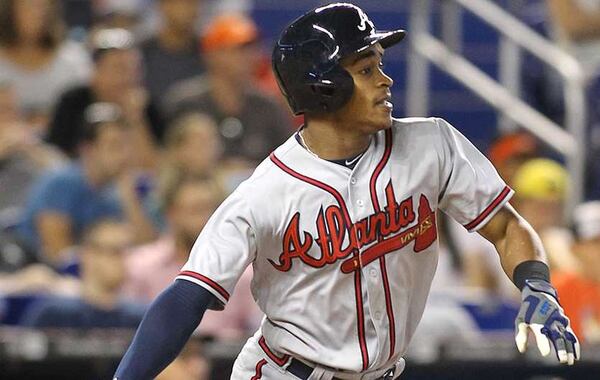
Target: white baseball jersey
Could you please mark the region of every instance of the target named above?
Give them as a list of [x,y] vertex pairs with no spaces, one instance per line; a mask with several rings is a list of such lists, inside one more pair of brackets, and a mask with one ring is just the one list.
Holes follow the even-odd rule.
[[194,282],[206,288],[225,305],[237,281],[248,265],[253,265],[252,293],[266,317],[261,327],[260,344],[272,361],[284,363],[291,355],[306,362],[350,372],[370,371],[391,366],[403,355],[421,317],[437,264],[438,250],[436,210],[441,209],[471,231],[479,230],[513,195],[487,159],[462,135],[444,120],[435,118],[394,119],[392,127],[374,135],[369,147],[353,169],[315,157],[293,137],[275,150],[256,170],[216,211],[194,245],[190,258],[178,278]]

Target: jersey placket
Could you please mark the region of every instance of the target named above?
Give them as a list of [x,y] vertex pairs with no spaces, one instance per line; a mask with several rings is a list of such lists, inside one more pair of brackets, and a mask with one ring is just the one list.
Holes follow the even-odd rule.
[[[375,368],[389,360],[387,354],[390,350],[390,328],[389,313],[386,307],[386,296],[383,284],[384,273],[382,272],[381,261],[377,260],[364,266],[361,260],[360,267],[365,323],[365,333],[369,349],[370,363],[369,367]],[[386,148],[384,152],[374,154],[373,161],[380,160],[374,172],[371,165],[367,165],[363,162],[359,162],[350,175],[348,182],[348,199],[350,216],[354,222],[368,217],[379,210],[379,202],[370,200],[370,187],[377,182],[377,178],[386,164],[389,157],[389,152]],[[359,247],[360,255],[365,247]],[[351,233],[356,234],[356,230],[351,228]]]

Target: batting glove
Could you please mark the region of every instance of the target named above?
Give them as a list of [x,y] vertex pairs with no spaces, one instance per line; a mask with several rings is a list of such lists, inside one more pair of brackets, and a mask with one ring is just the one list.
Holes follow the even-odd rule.
[[515,339],[518,350],[522,353],[526,351],[528,336],[528,328],[532,330],[539,350],[544,357],[551,352],[550,341],[553,345],[559,362],[571,365],[580,358],[580,346],[577,338],[569,325],[569,321],[558,301],[557,292],[548,281],[537,280],[526,280],[522,293],[522,303],[517,317],[515,321]]

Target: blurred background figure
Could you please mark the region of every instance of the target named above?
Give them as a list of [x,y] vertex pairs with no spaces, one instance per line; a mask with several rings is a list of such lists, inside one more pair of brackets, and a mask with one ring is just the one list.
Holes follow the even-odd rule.
[[[30,295],[48,295],[52,294],[57,295],[75,295],[79,293],[80,287],[79,280],[72,276],[62,276],[58,274],[52,269],[44,264],[36,263],[28,266],[20,270],[10,273],[4,272],[0,272],[0,289],[2,289],[1,297],[27,296]],[[2,319],[2,315],[0,315],[0,320]]]
[[507,184],[511,185],[515,174],[521,165],[528,160],[532,159],[539,155],[539,149],[537,140],[527,132],[519,131],[502,135],[495,140],[491,145],[488,151],[488,156],[490,160],[494,165],[500,175]]
[[63,163],[64,158],[59,151],[45,144],[34,132],[21,116],[15,89],[10,81],[0,82],[0,190],[0,216],[9,212],[17,212],[23,207],[28,190],[32,182],[45,170],[56,167]]
[[93,33],[90,41],[94,65],[90,83],[70,89],[61,96],[49,127],[48,141],[62,149],[69,157],[76,158],[78,154],[78,146],[85,109],[91,104],[97,102],[110,102],[120,106],[124,117],[131,129],[132,137],[129,142],[129,148],[136,152],[132,158],[136,166],[152,168],[156,165],[156,143],[161,141],[164,131],[163,123],[158,110],[150,100],[141,83],[141,59],[132,34],[124,29],[104,29]]
[[[126,295],[144,303],[150,303],[162,291],[170,285],[188,259],[189,253],[199,233],[224,197],[223,191],[215,181],[209,178],[182,177],[178,182],[174,182],[164,191],[162,204],[167,220],[167,231],[156,241],[146,245],[132,249],[127,256],[126,264],[128,277],[124,290]],[[253,271],[249,269],[242,276],[225,310],[221,312],[208,311],[199,331],[201,334],[224,339],[240,339],[249,336],[258,327],[262,315],[255,303],[250,292],[250,285]]]
[[236,14],[227,14],[215,18],[205,29],[201,39],[201,46],[207,74],[200,77],[189,79],[174,86],[164,99],[165,114],[171,120],[179,115],[192,111],[207,113],[217,121],[224,148],[224,158],[231,162],[235,159],[255,165],[291,134],[291,120],[283,107],[269,96],[255,90],[255,83],[253,76],[259,62],[258,35],[257,27],[251,19],[245,16]]
[[124,252],[133,243],[133,231],[125,224],[119,221],[108,219],[102,219],[89,226],[84,234],[78,256],[80,262],[81,278],[80,293],[78,297],[52,297],[41,300],[31,306],[23,318],[23,325],[31,327],[46,328],[79,328],[84,329],[104,327],[111,327],[134,328],[138,325],[145,311],[143,306],[120,298],[120,290],[125,278]]
[[556,161],[544,158],[535,158],[524,163],[518,168],[513,177],[512,185],[516,193],[512,202],[519,211],[531,224],[536,231],[544,231],[552,227],[565,225],[564,202],[568,194],[569,175],[564,167]]
[[[86,10],[90,14],[93,23],[91,33],[94,33],[95,30],[118,28],[125,29],[133,33],[137,38],[139,31],[139,26],[145,5],[146,0],[103,0],[91,3]],[[82,8],[86,5],[78,5]]]
[[215,121],[208,115],[195,112],[182,115],[171,122],[165,136],[165,147],[158,180],[158,188],[161,193],[172,187],[172,183],[179,181],[183,178],[196,178],[200,179],[215,178],[220,178],[223,171],[221,138]]
[[167,220],[167,229],[159,239],[150,243],[133,249],[127,256],[128,281],[125,291],[141,301],[149,303],[165,288],[172,282],[187,260],[189,252],[197,237],[210,216],[224,197],[216,182],[206,179],[182,178],[177,182],[173,183],[165,190],[161,204]]
[[157,5],[161,21],[158,32],[141,43],[140,48],[144,62],[144,83],[152,99],[158,101],[166,94],[168,89],[176,82],[200,75],[203,71],[198,37],[195,29],[199,16],[199,5],[204,2],[200,0],[158,0]]
[[561,304],[569,315],[570,321],[574,330],[583,341],[600,343],[600,201],[592,201],[578,205],[573,213],[573,224],[574,240],[572,246],[572,250],[577,266],[573,268],[562,269],[558,268],[552,272],[552,281],[561,295]]
[[555,161],[543,158],[537,158],[525,162],[515,173],[512,185],[516,193],[511,203],[539,234],[547,254],[549,262],[551,268],[560,269],[569,269],[577,266],[569,252],[570,234],[568,228],[567,217],[565,213],[565,202],[569,189],[569,174],[563,166]]
[[204,349],[202,343],[197,339],[191,338],[184,347],[182,351],[176,359],[160,374],[156,378],[156,380],[179,380],[183,379],[206,380],[211,380],[211,365],[204,353]]
[[69,165],[59,170],[48,172],[34,185],[28,199],[23,221],[18,231],[24,239],[42,255],[46,261],[58,266],[69,259],[66,249],[81,242],[82,234],[89,226],[106,217],[122,218],[130,222],[135,232],[135,238],[139,243],[154,238],[154,226],[147,216],[136,188],[130,162],[131,129],[124,119],[119,106],[108,103],[94,103],[86,109],[85,118],[79,141],[79,158]]
[[513,178],[512,185],[516,193],[512,203],[537,231],[544,231],[552,227],[565,225],[564,202],[568,192],[569,175],[565,168],[557,162],[549,159],[541,158],[536,158],[524,162],[516,171]]
[[22,115],[28,119],[36,122],[36,128],[40,134],[44,134],[47,119],[52,112],[60,94],[71,86],[83,83],[88,79],[90,72],[90,61],[87,53],[83,47],[67,39],[62,19],[59,0],[1,0],[0,5],[0,81],[9,80],[13,83]]
[[600,0],[547,0],[557,39],[561,45],[574,55],[583,65],[585,70],[589,76],[593,76],[600,75]]

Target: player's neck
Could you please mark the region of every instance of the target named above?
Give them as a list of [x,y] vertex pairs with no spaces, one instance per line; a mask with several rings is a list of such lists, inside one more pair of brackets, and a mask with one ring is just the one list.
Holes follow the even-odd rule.
[[344,159],[355,156],[365,151],[369,146],[371,139],[371,135],[349,129],[338,128],[335,124],[327,121],[311,120],[308,126],[302,129],[302,138],[308,150],[320,158],[327,160],[335,160]]

